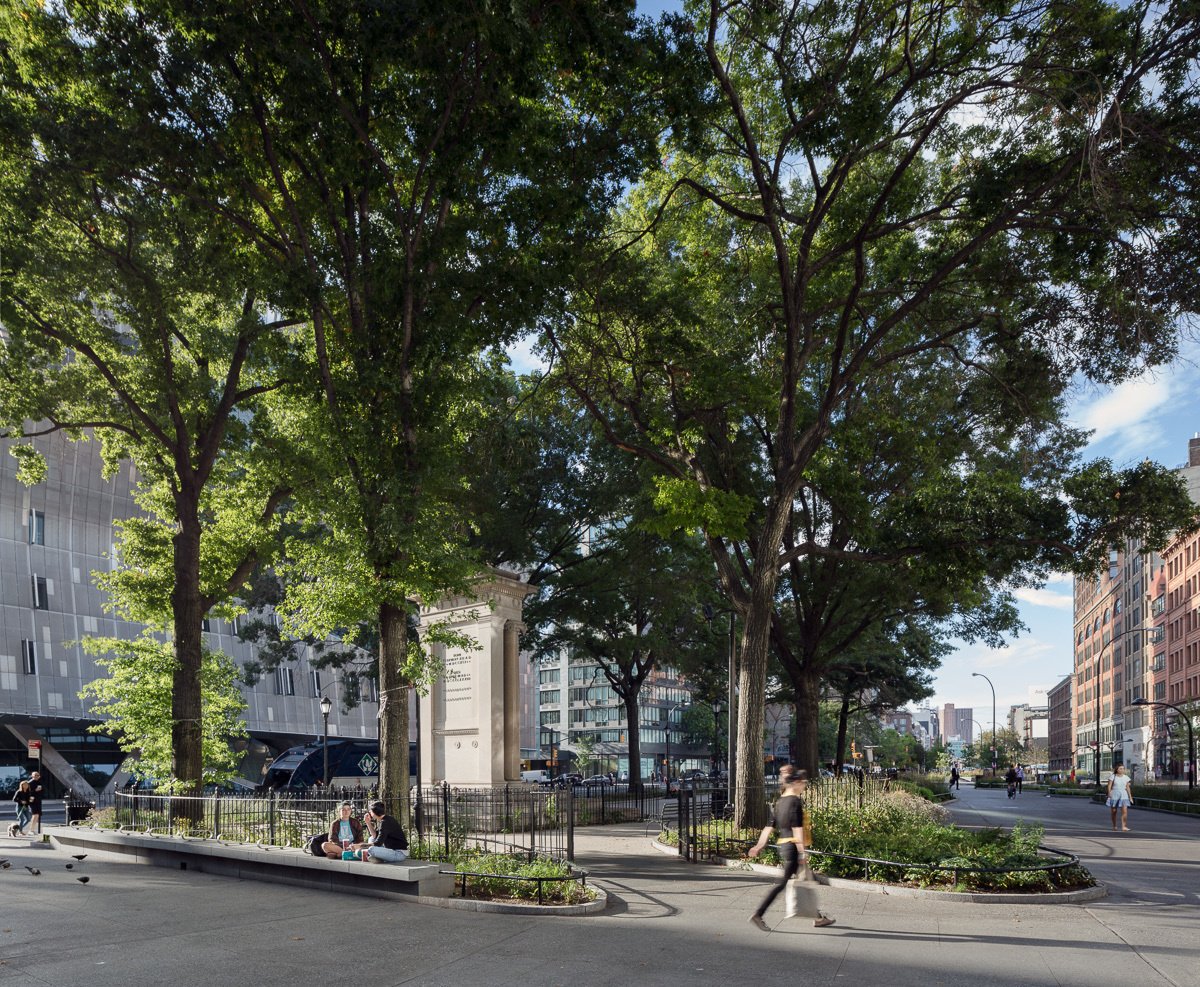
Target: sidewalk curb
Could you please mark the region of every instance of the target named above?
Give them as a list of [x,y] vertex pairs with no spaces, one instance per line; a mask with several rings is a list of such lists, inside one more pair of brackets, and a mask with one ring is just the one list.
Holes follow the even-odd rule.
[[[818,873],[817,878],[820,883],[829,887],[905,898],[956,901],[990,904],[1080,904],[1098,900],[1108,896],[1107,885],[1099,883],[1094,887],[1065,892],[1001,893],[954,892],[834,878]],[[782,876],[782,867],[714,857],[713,863],[724,866],[727,870],[748,871],[774,877]],[[678,856],[678,849],[653,840],[652,845],[661,853]]]
[[418,903],[435,907],[464,911],[485,912],[549,917],[580,916],[596,914],[604,911],[608,905],[608,896],[604,890],[594,885],[588,885],[597,897],[594,901],[573,905],[529,905],[460,898],[443,898],[420,896],[416,899]]

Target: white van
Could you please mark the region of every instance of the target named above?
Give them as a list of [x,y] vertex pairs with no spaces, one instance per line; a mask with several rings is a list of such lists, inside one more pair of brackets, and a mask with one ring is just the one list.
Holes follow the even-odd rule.
[[548,770],[540,770],[521,771],[521,781],[534,784],[549,784],[551,780]]

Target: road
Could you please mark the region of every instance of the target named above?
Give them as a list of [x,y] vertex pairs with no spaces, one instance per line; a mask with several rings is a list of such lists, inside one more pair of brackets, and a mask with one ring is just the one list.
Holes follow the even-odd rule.
[[[1132,834],[1112,834],[1103,806],[1027,793],[1011,803],[1002,792],[964,790],[953,811],[966,825],[1008,825],[1019,820],[1047,825],[1047,844],[1074,851],[1114,890],[1110,898],[1089,905],[979,904],[829,888],[824,906],[839,919],[829,930],[784,919],[777,905],[767,916],[776,931],[766,936],[746,921],[768,884],[761,875],[681,862],[652,850],[644,823],[577,831],[577,855],[611,896],[611,907],[599,917],[549,918],[468,913],[145,867],[96,853],[77,865],[63,852],[0,839],[0,853],[15,865],[0,873],[5,905],[0,932],[0,984],[106,987],[243,983],[289,987],[336,982],[387,985],[650,987],[673,985],[817,984],[901,987],[1048,985],[1055,987],[1197,987],[1200,983],[1200,819],[1131,812]],[[35,878],[22,868],[27,864],[43,871]]]

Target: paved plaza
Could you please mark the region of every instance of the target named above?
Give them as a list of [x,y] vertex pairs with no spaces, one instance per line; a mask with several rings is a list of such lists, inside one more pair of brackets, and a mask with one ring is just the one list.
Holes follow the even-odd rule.
[[94,852],[68,872],[68,853],[0,839],[11,868],[0,871],[4,900],[0,937],[0,983],[89,987],[173,984],[338,985],[612,985],[616,987],[765,984],[970,985],[1077,985],[1081,987],[1200,986],[1200,819],[1134,811],[1129,835],[1112,833],[1105,808],[1081,800],[1051,799],[1030,791],[1011,803],[1002,791],[963,790],[954,812],[964,824],[1010,825],[1021,818],[1046,822],[1048,844],[1076,852],[1110,889],[1110,897],[1087,905],[970,904],[828,888],[827,909],[839,919],[834,927],[815,931],[808,922],[784,920],[778,904],[767,916],[775,931],[765,935],[746,921],[769,879],[755,874],[686,864],[651,849],[645,824],[577,831],[577,857],[611,897],[611,907],[600,916],[544,918],[475,913],[281,887],[142,866]]

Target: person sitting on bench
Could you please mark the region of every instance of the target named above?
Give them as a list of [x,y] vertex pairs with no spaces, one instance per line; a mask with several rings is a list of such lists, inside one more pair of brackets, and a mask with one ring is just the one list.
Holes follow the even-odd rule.
[[374,860],[381,862],[401,862],[408,858],[408,843],[400,823],[393,817],[387,814],[385,804],[381,801],[374,801],[370,805],[364,819],[371,836],[368,841],[353,848],[349,859]]
[[322,846],[325,856],[331,859],[342,859],[343,852],[363,840],[363,827],[361,822],[353,816],[353,807],[350,801],[343,801],[339,808],[339,816],[332,822],[327,840]]

